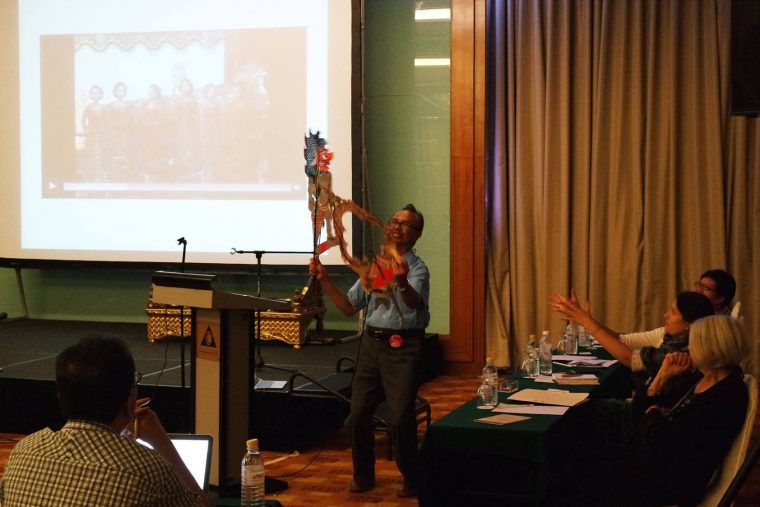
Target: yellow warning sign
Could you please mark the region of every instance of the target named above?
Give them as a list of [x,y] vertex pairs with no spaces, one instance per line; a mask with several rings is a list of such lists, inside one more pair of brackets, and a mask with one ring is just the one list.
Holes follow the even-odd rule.
[[196,353],[197,357],[215,361],[219,361],[219,349],[221,345],[220,326],[218,320],[204,320],[198,319],[196,323]]

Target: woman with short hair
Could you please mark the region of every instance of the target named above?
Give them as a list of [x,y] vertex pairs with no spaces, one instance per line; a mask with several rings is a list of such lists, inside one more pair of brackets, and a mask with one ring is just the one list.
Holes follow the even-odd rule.
[[[556,481],[551,489],[547,505],[580,506],[620,506],[695,505],[703,497],[711,479],[742,427],[748,406],[748,395],[741,366],[750,349],[740,322],[728,316],[716,315],[697,320],[691,325],[689,353],[669,353],[646,393],[638,392],[633,402],[645,413],[620,457],[613,456],[587,463],[568,463],[567,469],[555,475]],[[693,368],[700,372],[699,379],[685,390],[679,400],[670,408],[658,404],[658,391],[676,377]]]

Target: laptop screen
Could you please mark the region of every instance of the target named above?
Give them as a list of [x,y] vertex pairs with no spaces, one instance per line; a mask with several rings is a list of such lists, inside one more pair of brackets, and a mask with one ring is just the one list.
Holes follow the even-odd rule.
[[[191,473],[201,488],[205,491],[207,490],[210,470],[213,439],[212,435],[176,434],[168,434],[184,463]],[[147,447],[152,448],[150,444],[138,438],[137,442]]]

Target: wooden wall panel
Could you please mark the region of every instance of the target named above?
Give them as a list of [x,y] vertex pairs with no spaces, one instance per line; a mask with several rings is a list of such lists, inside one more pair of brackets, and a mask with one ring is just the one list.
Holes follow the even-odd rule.
[[485,196],[485,80],[486,34],[485,0],[452,0],[451,48],[451,284],[450,335],[443,339],[445,357],[452,371],[477,371],[482,367],[485,351]]

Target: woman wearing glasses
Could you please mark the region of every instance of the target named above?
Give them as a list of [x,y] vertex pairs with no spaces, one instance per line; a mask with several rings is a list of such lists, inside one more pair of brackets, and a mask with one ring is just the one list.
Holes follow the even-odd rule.
[[714,307],[716,315],[732,315],[732,301],[736,292],[736,282],[733,276],[725,270],[719,269],[712,269],[705,272],[701,275],[699,280],[695,282],[695,291],[704,294],[712,303]]

